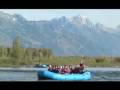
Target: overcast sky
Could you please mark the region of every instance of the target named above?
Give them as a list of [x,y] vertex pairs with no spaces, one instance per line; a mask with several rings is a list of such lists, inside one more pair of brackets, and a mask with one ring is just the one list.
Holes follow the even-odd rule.
[[28,20],[37,20],[35,21],[42,20],[49,20],[56,17],[66,16],[67,17],[78,16],[76,15],[87,16],[95,25],[95,23],[100,22],[100,23],[105,25],[105,26],[114,28],[118,25],[120,25],[120,9],[0,9],[0,11],[7,12],[5,13],[13,14],[15,13],[20,14]]

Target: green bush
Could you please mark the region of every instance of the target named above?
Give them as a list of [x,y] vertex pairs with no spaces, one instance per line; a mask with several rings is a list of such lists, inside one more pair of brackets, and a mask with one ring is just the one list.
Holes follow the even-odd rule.
[[115,56],[114,61],[120,63],[120,57],[116,57]]
[[106,59],[102,57],[97,57],[99,58],[95,58],[96,63],[101,63],[105,62]]

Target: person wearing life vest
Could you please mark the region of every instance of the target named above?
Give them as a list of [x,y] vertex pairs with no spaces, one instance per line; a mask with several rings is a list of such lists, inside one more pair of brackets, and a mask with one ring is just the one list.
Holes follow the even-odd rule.
[[56,66],[55,72],[58,73],[59,73],[59,66]]
[[73,70],[72,65],[69,65],[70,72],[68,73],[72,73]]
[[80,72],[83,73],[84,71],[85,66],[83,62],[84,61],[80,61],[80,65],[79,63],[80,68]]
[[73,73],[79,73],[80,72],[80,68],[79,65],[76,65],[73,71]]
[[68,70],[67,65],[64,65],[64,70],[63,68],[64,73],[65,73],[69,72],[66,70]]
[[59,71],[59,73],[62,73],[63,66],[60,66]]
[[65,74],[65,66],[61,66],[60,72],[61,74]]
[[59,66],[55,65],[54,72],[57,73],[58,73],[57,67]]
[[52,71],[52,65],[49,65],[48,67],[48,71]]
[[53,65],[52,66],[52,72],[55,72],[55,67],[57,66]]
[[65,71],[65,73],[70,73],[71,71],[69,67],[70,66],[66,66]]

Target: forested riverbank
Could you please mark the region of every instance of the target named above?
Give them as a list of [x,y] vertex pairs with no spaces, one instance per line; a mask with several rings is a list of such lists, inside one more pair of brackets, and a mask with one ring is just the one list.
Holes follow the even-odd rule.
[[62,65],[73,64],[71,65],[79,64],[81,59],[88,67],[114,67],[118,66],[119,68],[120,64],[120,57],[104,57],[106,56],[96,57],[80,56],[55,56],[52,51],[51,49],[47,48],[26,48],[22,47],[22,44],[19,37],[17,37],[13,42],[13,43],[12,47],[4,47],[2,44],[0,47],[0,67],[20,67],[22,66],[29,67],[33,66],[37,64],[49,64]]

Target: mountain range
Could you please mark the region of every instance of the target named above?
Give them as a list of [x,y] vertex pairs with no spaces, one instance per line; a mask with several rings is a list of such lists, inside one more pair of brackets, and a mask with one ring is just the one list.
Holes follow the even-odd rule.
[[115,28],[111,28],[107,27],[100,23],[93,24],[87,17],[80,16],[74,16],[70,18],[63,16],[59,18],[54,18],[50,20],[30,21],[26,19],[22,16],[18,14],[11,15],[11,14],[0,12],[0,44],[5,46],[6,47],[11,47],[13,40],[18,36],[20,37],[23,47],[27,47],[46,48],[51,48],[53,52],[53,54],[63,56],[76,56],[80,55],[85,56],[120,56],[120,24],[119,26]]

